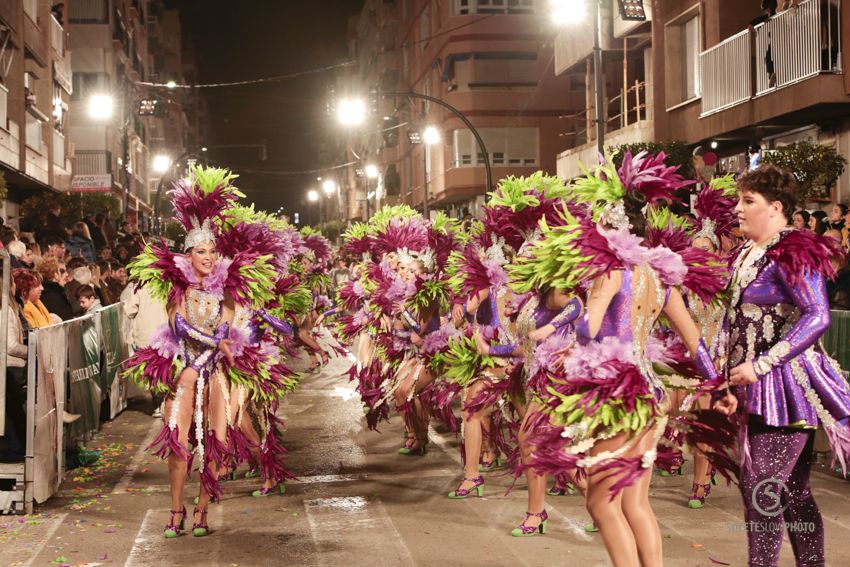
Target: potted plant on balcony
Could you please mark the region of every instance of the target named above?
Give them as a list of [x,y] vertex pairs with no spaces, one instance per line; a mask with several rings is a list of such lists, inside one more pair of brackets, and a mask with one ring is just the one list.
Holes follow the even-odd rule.
[[844,172],[847,161],[832,145],[818,144],[805,139],[769,152],[765,152],[762,158],[762,163],[769,163],[793,173],[800,187],[799,198],[801,202],[828,202],[832,200],[831,190],[839,177]]

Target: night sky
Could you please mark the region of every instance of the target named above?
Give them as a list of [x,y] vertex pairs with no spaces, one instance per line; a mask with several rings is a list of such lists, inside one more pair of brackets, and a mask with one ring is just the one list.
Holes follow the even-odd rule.
[[[326,90],[334,75],[327,72],[277,82],[246,86],[205,89],[209,110],[209,139],[201,143],[209,147],[210,161],[237,171],[241,175],[237,184],[259,208],[275,211],[283,204],[285,213],[305,210],[304,195],[310,185],[316,186],[316,175],[284,175],[258,172],[286,172],[310,170],[325,164],[318,164],[318,144],[329,128],[329,120],[325,114]],[[348,17],[360,11],[364,0],[179,0],[185,42],[191,42],[197,54],[200,83],[227,82],[288,74],[345,62],[348,58],[346,39]],[[259,161],[259,152],[254,149],[215,149],[215,145],[258,144],[267,141],[267,161]]]

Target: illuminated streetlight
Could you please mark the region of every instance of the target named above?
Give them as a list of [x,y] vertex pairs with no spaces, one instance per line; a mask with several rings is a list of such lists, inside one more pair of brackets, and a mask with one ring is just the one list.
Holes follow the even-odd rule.
[[94,95],[89,99],[88,112],[90,117],[97,120],[104,120],[109,118],[112,116],[114,108],[114,99],[109,95]]
[[332,180],[328,179],[323,182],[322,187],[324,192],[329,196],[333,194],[336,190],[336,183]]
[[154,157],[153,162],[153,170],[156,172],[161,174],[167,172],[171,165],[171,158],[167,155],[163,154],[159,154]]
[[440,141],[441,137],[439,130],[433,126],[429,126],[424,129],[422,137],[425,144],[430,145],[436,144]]
[[319,197],[318,192],[314,190],[310,190],[307,194],[307,197],[310,202],[315,202],[317,201]]
[[337,109],[337,118],[342,125],[350,126],[359,125],[365,121],[367,109],[364,101],[360,99],[346,99],[339,102]]
[[585,2],[572,0],[549,0],[552,21],[559,26],[578,23],[585,21],[587,17],[587,12]]
[[173,89],[176,88],[177,85],[175,81],[174,80],[170,80],[166,83],[166,87],[169,89]]
[[377,178],[379,174],[378,167],[373,164],[369,164],[365,166],[365,173],[368,178],[373,179]]
[[207,152],[208,150],[208,148],[206,147],[202,147],[201,150],[203,152]]

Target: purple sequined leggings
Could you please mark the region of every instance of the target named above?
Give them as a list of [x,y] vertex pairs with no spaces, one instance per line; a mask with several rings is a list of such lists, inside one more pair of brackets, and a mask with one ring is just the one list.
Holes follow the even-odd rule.
[[798,567],[824,567],[824,539],[822,518],[811,492],[809,480],[815,432],[796,429],[771,427],[751,422],[748,433],[752,463],[751,469],[741,471],[741,489],[744,503],[750,567],[777,567],[784,534],[788,532]]

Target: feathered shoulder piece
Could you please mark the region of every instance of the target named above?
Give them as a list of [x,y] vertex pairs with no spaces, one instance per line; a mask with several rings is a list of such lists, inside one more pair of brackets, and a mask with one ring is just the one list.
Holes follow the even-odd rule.
[[541,223],[541,236],[527,247],[508,268],[512,288],[518,292],[523,293],[549,285],[558,289],[575,290],[583,283],[633,262],[638,262],[639,256],[632,258],[641,249],[640,240],[629,233],[627,229],[605,231],[588,216],[575,216],[565,202],[559,207],[557,224],[551,226],[543,219]]
[[343,244],[341,248],[343,253],[353,258],[360,260],[376,260],[372,253],[374,246],[374,239],[370,231],[370,227],[366,223],[356,222],[351,225],[342,235]]
[[460,229],[458,221],[449,217],[444,212],[439,212],[431,223],[428,232],[428,248],[434,251],[435,265],[435,271],[441,271],[445,269],[448,259],[453,252],[460,249],[461,244]]
[[711,302],[725,288],[728,278],[728,271],[724,262],[715,254],[693,247],[692,242],[700,233],[694,233],[690,221],[674,214],[669,209],[663,208],[658,209],[652,208],[647,216],[647,234],[644,242],[650,249],[652,263],[665,285],[682,285],[706,303]]
[[735,197],[737,188],[733,174],[729,174],[723,177],[715,178],[696,195],[694,203],[698,232],[694,237],[704,237],[711,241],[716,249],[720,249],[720,239],[729,236],[738,223],[737,217],[734,210],[736,203]]
[[267,311],[273,315],[283,320],[290,320],[299,315],[309,313],[312,305],[312,292],[300,280],[299,276],[292,274],[287,276],[279,278],[275,284],[273,298],[266,306]]
[[500,181],[498,188],[490,194],[490,199],[485,210],[484,224],[487,231],[500,237],[517,251],[525,241],[533,238],[538,230],[540,219],[545,218],[551,224],[557,217],[557,206],[570,192],[560,177],[546,175],[539,171],[529,177],[518,177],[510,176]]
[[664,162],[666,156],[663,151],[654,156],[644,151],[633,156],[630,151],[625,153],[619,169],[615,164],[611,155],[606,155],[605,161],[589,169],[582,167],[584,174],[573,182],[571,192],[576,200],[590,204],[596,211],[594,216],[598,221],[607,205],[612,205],[623,200],[628,193],[640,194],[639,200],[652,204],[662,201],[676,202],[675,191],[693,183],[685,179],[678,173],[678,166],[667,166]]
[[816,272],[831,280],[835,275],[835,270],[829,259],[845,254],[839,244],[835,240],[815,234],[809,231],[802,231],[794,229],[788,229],[779,234],[779,240],[769,248],[765,256],[779,263],[793,285],[799,284],[806,275]]
[[302,247],[305,249],[313,252],[316,262],[319,266],[326,267],[331,262],[331,247],[329,241],[322,234],[311,227],[305,227],[301,229],[301,235],[303,239]]

